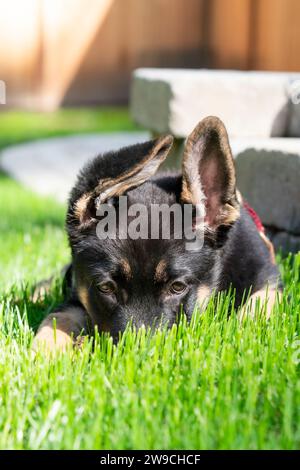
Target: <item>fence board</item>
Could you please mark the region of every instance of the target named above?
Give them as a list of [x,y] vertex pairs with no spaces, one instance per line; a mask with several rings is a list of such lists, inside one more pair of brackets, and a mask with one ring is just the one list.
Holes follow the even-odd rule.
[[11,0],[1,4],[0,25],[0,79],[6,81],[8,104],[33,107],[52,108],[60,104],[85,104],[122,102],[127,101],[131,71],[137,67],[202,67],[300,71],[300,29],[298,25],[300,14],[300,0],[88,0],[25,0]]

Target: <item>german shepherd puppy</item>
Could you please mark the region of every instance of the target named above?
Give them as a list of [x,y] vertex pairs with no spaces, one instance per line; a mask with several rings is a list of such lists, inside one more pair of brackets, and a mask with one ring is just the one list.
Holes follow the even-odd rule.
[[[241,305],[246,292],[252,291],[250,299],[267,299],[269,314],[276,300],[276,290],[280,282],[279,272],[270,254],[268,243],[260,235],[236,188],[235,168],[226,130],[223,123],[217,117],[207,117],[199,123],[187,139],[182,162],[182,173],[156,173],[172,147],[173,136],[167,136],[98,156],[83,168],[70,195],[66,224],[72,254],[71,275],[71,294],[64,304],[44,320],[39,328],[35,342],[45,342],[50,349],[56,347],[63,348],[83,332],[91,333],[96,325],[100,331],[108,331],[116,340],[130,320],[137,328],[142,325],[157,325],[162,322],[175,323],[180,309],[190,318],[196,306],[203,309],[208,298],[215,292],[225,291],[232,286],[235,290],[235,302],[242,315],[246,312],[253,312],[253,303]],[[135,203],[142,203],[148,210],[152,204],[163,204],[168,207],[176,204],[183,209],[186,203],[203,209],[203,242],[198,249],[187,250],[186,237],[176,238],[174,226],[170,238],[154,237],[125,238],[121,236],[120,215],[116,218],[116,238],[100,239],[97,235],[97,225],[100,219],[97,212],[104,203],[116,209],[123,195],[127,196],[128,211]],[[194,209],[192,220],[193,227],[198,226]],[[53,318],[56,318],[56,335],[53,331]],[[150,220],[147,231],[151,231]]]

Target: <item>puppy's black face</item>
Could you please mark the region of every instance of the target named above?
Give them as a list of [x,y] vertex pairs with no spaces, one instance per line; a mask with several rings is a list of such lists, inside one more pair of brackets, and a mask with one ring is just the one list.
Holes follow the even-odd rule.
[[[78,246],[79,251],[74,252],[73,263],[79,297],[95,324],[102,330],[108,331],[117,339],[119,332],[124,330],[130,320],[134,326],[155,326],[163,323],[172,324],[178,319],[178,314],[182,309],[190,318],[198,300],[199,306],[205,302],[213,288],[215,275],[217,252],[210,244],[206,244],[200,250],[194,251],[186,250],[186,239],[174,239],[173,234],[170,239],[150,239],[100,240],[91,232],[86,237],[83,244]],[[170,205],[176,202],[176,184],[179,184],[180,178],[173,176],[174,192],[168,194],[158,186],[164,183],[164,178],[151,182],[146,182],[142,186],[127,193],[128,207],[139,202],[149,202],[146,194],[151,196],[151,200]],[[151,223],[149,219],[149,235],[151,232]],[[150,204],[145,206],[150,212]]]
[[[73,257],[73,264],[77,294],[92,320],[101,331],[109,331],[115,339],[130,321],[134,326],[157,326],[163,323],[170,325],[176,321],[181,310],[190,318],[196,306],[203,306],[216,285],[220,268],[220,251],[217,242],[219,233],[232,224],[238,215],[238,205],[235,194],[234,168],[225,130],[220,121],[210,118],[197,127],[188,140],[183,162],[183,175],[152,176],[167,154],[171,145],[171,139],[167,138],[126,149],[117,154],[99,157],[83,171],[71,195],[67,226]],[[152,237],[151,207],[154,203],[170,207],[177,203],[184,221],[184,204],[205,205],[205,219],[202,244],[196,249],[188,249],[183,225],[181,237],[171,224],[170,237],[164,238],[161,227],[157,238]],[[120,197],[126,195],[128,211],[136,204],[142,204],[147,214],[147,233],[138,238],[121,236],[119,207]],[[114,239],[98,237],[97,226],[102,219],[96,210],[108,201],[116,213],[116,235]],[[165,221],[163,217],[159,220],[163,227]]]

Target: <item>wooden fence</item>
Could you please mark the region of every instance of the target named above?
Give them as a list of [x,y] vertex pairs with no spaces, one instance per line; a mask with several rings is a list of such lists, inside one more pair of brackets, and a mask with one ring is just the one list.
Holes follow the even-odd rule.
[[300,71],[300,0],[11,0],[0,2],[0,80],[6,81],[8,105],[33,108],[52,109],[62,104],[72,105],[127,102],[131,71],[137,67],[202,67]]

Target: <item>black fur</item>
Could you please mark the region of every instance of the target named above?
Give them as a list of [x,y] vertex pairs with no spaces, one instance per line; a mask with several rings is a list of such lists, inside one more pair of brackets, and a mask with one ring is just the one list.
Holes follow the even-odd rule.
[[[241,208],[240,217],[233,223],[228,226],[219,225],[213,233],[207,232],[203,248],[198,251],[186,251],[185,240],[140,240],[99,240],[96,234],[96,224],[95,220],[90,225],[80,226],[76,212],[76,204],[83,195],[93,192],[101,179],[108,178],[115,178],[142,159],[153,146],[153,142],[148,142],[97,157],[82,170],[70,197],[66,225],[72,252],[72,292],[69,303],[82,301],[80,290],[86,293],[86,308],[92,323],[97,325],[100,330],[108,331],[116,338],[130,320],[136,325],[155,325],[162,321],[166,321],[170,324],[176,320],[181,305],[189,318],[195,307],[199,287],[206,286],[211,292],[227,290],[231,285],[236,291],[236,306],[241,303],[244,293],[251,288],[252,293],[264,288],[266,284],[277,285],[279,280],[278,268],[271,262],[269,250],[261,238],[253,221],[246,210]],[[139,186],[126,192],[128,199],[128,206],[137,202],[142,203],[149,207],[153,203],[165,204],[181,203],[182,175],[177,173],[167,173],[154,176]],[[170,284],[177,280],[188,286],[184,292],[175,295],[170,293]],[[104,281],[112,281],[117,290],[112,294],[108,294],[99,291],[98,286]],[[155,271],[162,259],[165,264],[164,279],[155,280]],[[121,264],[124,259],[130,264],[130,278],[124,275]],[[95,198],[91,198],[90,206],[95,207]],[[112,202],[116,206],[119,198],[114,198]]]

